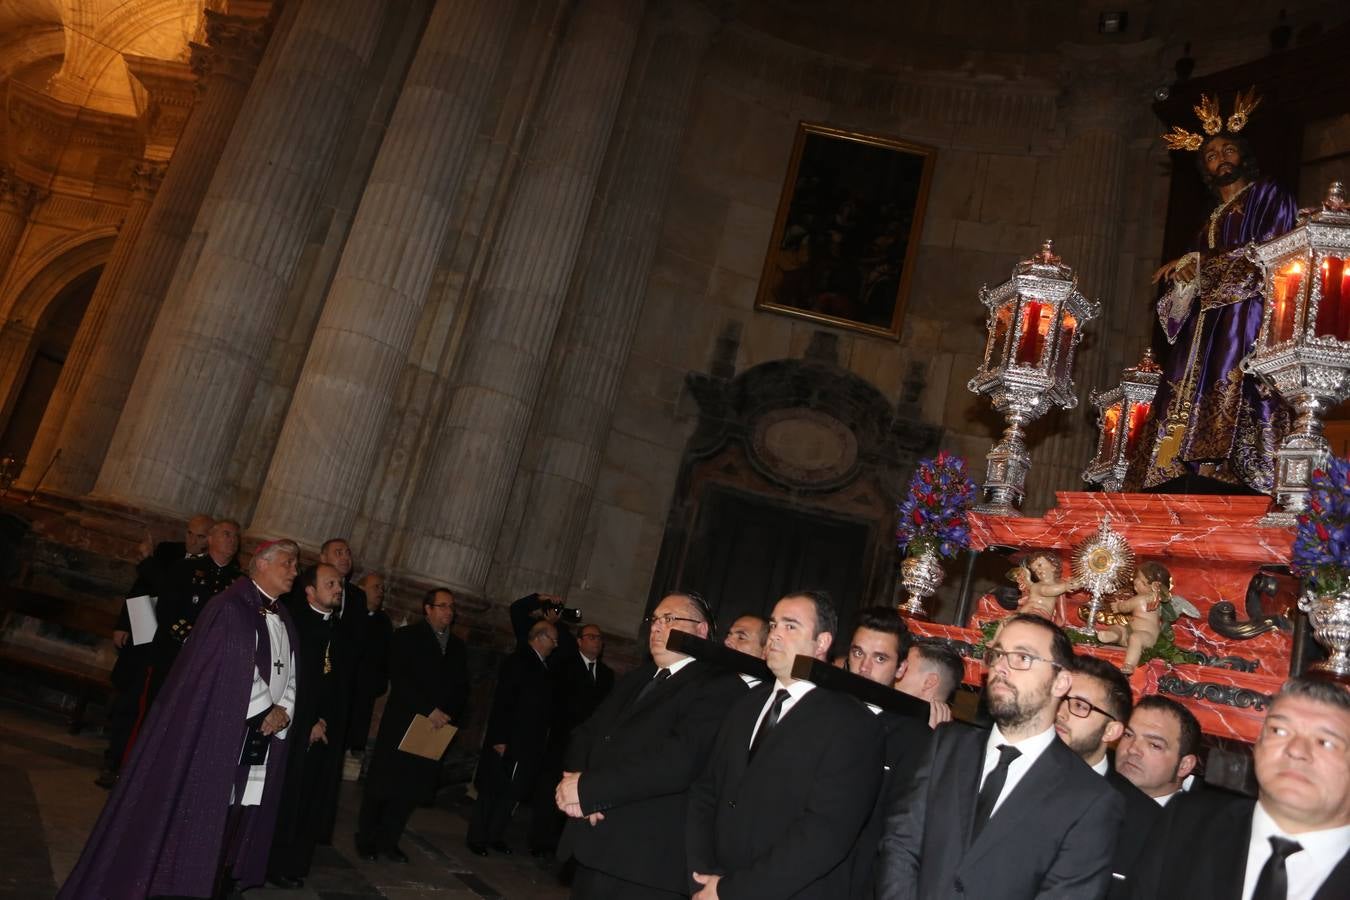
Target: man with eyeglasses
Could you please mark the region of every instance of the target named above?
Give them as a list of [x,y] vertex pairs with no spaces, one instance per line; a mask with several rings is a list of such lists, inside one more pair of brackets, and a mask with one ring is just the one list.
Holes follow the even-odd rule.
[[1108,750],[1122,735],[1133,706],[1131,686],[1125,675],[1109,661],[1085,655],[1074,656],[1070,691],[1060,703],[1055,729],[1061,739],[1116,790],[1124,804],[1125,816],[1112,858],[1112,882],[1108,898],[1127,898],[1134,871],[1145,841],[1161,813],[1161,808],[1112,766]]
[[578,900],[662,900],[688,896],[685,862],[685,811],[688,786],[703,769],[722,718],[734,699],[745,694],[744,684],[719,668],[667,648],[668,635],[675,630],[707,638],[714,630],[709,609],[698,594],[679,592],[666,595],[645,621],[650,660],[618,680],[592,715],[574,731],[565,760],[565,773],[556,790],[556,805],[570,817],[559,846],[559,857],[577,859],[572,897]]
[[436,789],[440,762],[399,750],[399,746],[415,715],[424,715],[436,729],[458,722],[467,701],[469,686],[466,647],[450,630],[455,618],[455,596],[449,589],[430,589],[423,597],[424,620],[396,629],[390,641],[389,694],[380,724],[359,816],[355,843],[358,855],[370,862],[382,855],[395,862],[408,862],[408,858],[397,844],[415,807]]
[[1350,693],[1340,684],[1297,678],[1287,681],[1271,703],[1253,751],[1258,799],[1228,797],[1216,791],[1169,805],[1147,845],[1133,896],[1137,900],[1343,900],[1350,895]]
[[745,694],[726,715],[707,769],[691,790],[687,831],[690,877],[694,900],[781,900],[833,900],[851,896],[851,855],[871,811],[881,778],[881,730],[872,714],[855,699],[795,678],[792,671],[798,655],[826,661],[838,628],[836,607],[824,592],[798,591],[780,598],[771,613],[765,661],[775,679]]
[[1095,898],[1105,897],[1110,881],[1110,861],[1123,813],[1120,796],[1056,736],[1055,718],[1060,701],[1070,692],[1073,649],[1062,629],[1038,615],[1016,614],[1004,619],[987,648],[985,698],[995,726],[989,734],[945,725],[935,731],[932,752],[907,793],[892,805],[883,834],[876,897],[895,900],[963,895],[989,900],[1016,900],[1042,897]]
[[[525,646],[506,657],[501,666],[475,780],[478,793],[466,839],[467,848],[478,856],[487,856],[490,848],[507,856],[513,852],[503,839],[515,804],[532,801],[543,770],[556,699],[555,680],[547,662],[559,642],[556,627],[548,621],[538,621],[529,629]],[[533,849],[548,841],[543,835],[547,825],[538,814],[532,817],[530,844]]]

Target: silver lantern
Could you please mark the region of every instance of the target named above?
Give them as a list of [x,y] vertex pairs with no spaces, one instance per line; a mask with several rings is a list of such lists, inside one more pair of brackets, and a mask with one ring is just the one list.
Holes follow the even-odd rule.
[[988,336],[982,365],[967,386],[973,393],[986,394],[1008,423],[1002,437],[987,455],[987,472],[982,501],[974,510],[985,514],[1018,516],[1031,459],[1025,443],[1025,428],[1054,405],[1070,410],[1078,404],[1071,375],[1073,360],[1083,324],[1097,316],[1100,304],[1082,297],[1072,271],[1053,251],[1053,241],[1046,240],[1037,254],[1015,265],[1011,279],[993,288],[981,287],[980,298],[988,310],[987,325]]
[[1241,362],[1243,371],[1257,375],[1270,384],[1295,411],[1295,423],[1277,451],[1274,507],[1262,524],[1290,527],[1306,507],[1312,471],[1330,454],[1321,419],[1327,410],[1350,396],[1350,269],[1345,265],[1350,254],[1350,215],[1342,183],[1332,182],[1321,209],[1301,214],[1298,224],[1286,234],[1246,250],[1249,259],[1263,268],[1265,305],[1262,326],[1251,353]]
[[1090,401],[1098,410],[1098,440],[1096,454],[1081,477],[1090,484],[1100,484],[1106,491],[1119,491],[1150,412],[1161,379],[1161,369],[1155,361],[1151,349],[1147,349],[1140,361],[1123,372],[1121,382],[1105,392],[1092,391]]

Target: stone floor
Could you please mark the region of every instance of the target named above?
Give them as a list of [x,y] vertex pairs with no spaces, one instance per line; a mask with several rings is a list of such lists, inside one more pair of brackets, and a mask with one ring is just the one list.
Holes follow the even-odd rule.
[[[5,798],[6,815],[0,818],[0,898],[50,898],[74,864],[108,793],[94,786],[104,744],[96,732],[71,737],[58,719],[0,702],[0,797]],[[388,900],[500,898],[538,900],[567,897],[568,890],[560,884],[555,865],[540,864],[525,854],[478,858],[463,847],[471,803],[462,797],[447,800],[445,791],[438,806],[419,809],[414,815],[402,845],[412,860],[407,864],[361,862],[355,854],[351,835],[361,792],[358,785],[345,784],[334,846],[320,848],[313,871],[303,890],[255,889],[244,893],[249,900]],[[514,824],[507,842],[524,849],[527,821],[523,813]]]

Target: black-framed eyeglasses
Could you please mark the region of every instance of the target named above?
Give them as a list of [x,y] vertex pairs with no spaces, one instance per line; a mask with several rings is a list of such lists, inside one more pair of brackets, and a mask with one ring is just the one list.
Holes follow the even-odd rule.
[[1110,721],[1118,721],[1116,717],[1100,707],[1093,704],[1084,698],[1071,695],[1067,695],[1064,700],[1069,712],[1077,718],[1087,718],[1094,712],[1100,713]]
[[1010,669],[1021,671],[1029,670],[1034,662],[1045,662],[1057,669],[1063,667],[1052,660],[1021,651],[1010,651],[991,646],[986,648],[983,659],[985,666],[992,669],[1000,660],[1005,659]]
[[643,618],[643,624],[649,626],[659,623],[669,628],[676,622],[686,622],[696,624],[700,624],[701,620],[687,617],[682,617],[667,613],[659,616],[648,616]]

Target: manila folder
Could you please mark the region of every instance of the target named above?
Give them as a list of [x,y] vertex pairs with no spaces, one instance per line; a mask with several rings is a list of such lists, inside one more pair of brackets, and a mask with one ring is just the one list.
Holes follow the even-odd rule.
[[429,718],[418,713],[413,719],[399,745],[399,750],[433,760],[439,760],[457,731],[456,727],[448,724],[438,729],[433,727]]

